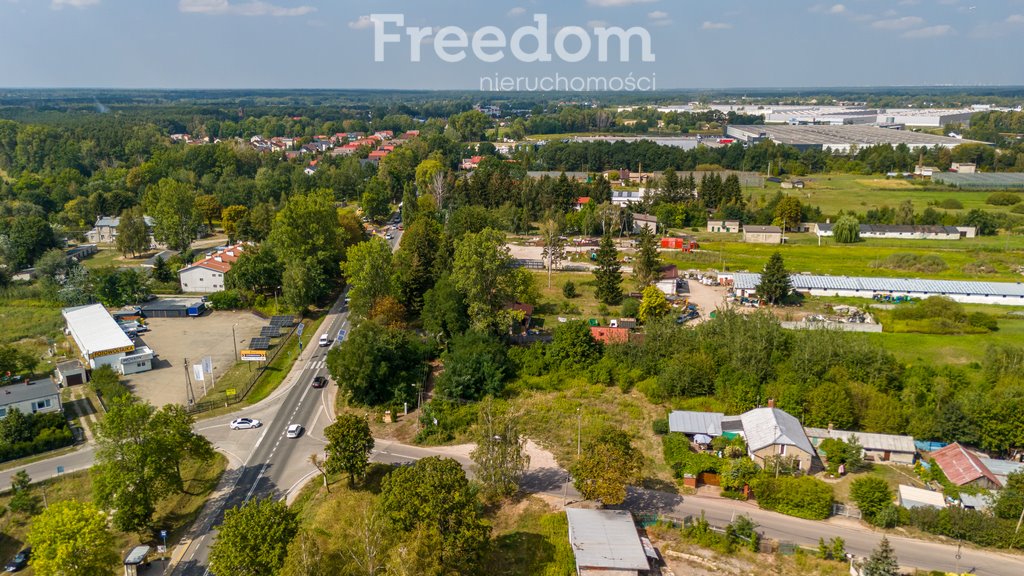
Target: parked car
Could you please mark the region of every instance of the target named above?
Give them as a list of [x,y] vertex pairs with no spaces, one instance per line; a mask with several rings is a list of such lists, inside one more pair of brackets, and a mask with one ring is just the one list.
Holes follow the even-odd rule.
[[303,426],[298,424],[293,424],[288,426],[286,434],[287,438],[297,438],[301,436],[304,430]]
[[16,554],[13,559],[6,564],[5,571],[11,573],[20,571],[28,565],[29,560],[31,557],[31,548],[27,547]]
[[326,387],[327,383],[327,378],[324,376],[316,376],[313,380],[312,387],[318,389]]
[[259,428],[262,424],[260,420],[248,418],[239,418],[234,420],[230,424],[230,429],[235,430],[250,429]]

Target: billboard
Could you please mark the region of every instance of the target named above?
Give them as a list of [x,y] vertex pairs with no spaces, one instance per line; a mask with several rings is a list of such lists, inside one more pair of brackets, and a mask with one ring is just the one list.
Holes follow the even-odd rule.
[[267,351],[263,350],[240,350],[240,360],[245,361],[253,361],[266,362],[267,356]]

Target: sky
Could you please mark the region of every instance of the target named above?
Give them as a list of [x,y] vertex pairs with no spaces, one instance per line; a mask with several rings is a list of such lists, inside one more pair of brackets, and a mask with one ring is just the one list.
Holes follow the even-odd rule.
[[[845,0],[841,3],[808,0],[55,0],[0,0],[0,87],[38,87],[229,89],[301,88],[476,89],[495,78],[603,77],[606,81],[645,78],[656,89],[782,87],[961,85],[1024,85],[1024,0]],[[609,41],[609,61],[599,62],[600,28],[616,27],[640,30],[650,38],[649,61],[644,61],[640,34],[633,36],[626,61],[620,61],[617,40]],[[371,14],[402,15],[403,27],[393,17],[381,30],[400,39],[384,43],[381,61],[375,60],[376,26]],[[523,62],[511,49],[518,29],[522,51],[536,56],[540,36],[548,43],[549,62]],[[462,61],[448,62],[436,53],[458,54],[459,32],[456,26],[467,34]],[[547,31],[524,30],[546,16]],[[506,38],[501,48],[484,45],[501,39],[491,26]],[[412,40],[413,28],[431,27]],[[474,52],[473,37],[481,41]]]

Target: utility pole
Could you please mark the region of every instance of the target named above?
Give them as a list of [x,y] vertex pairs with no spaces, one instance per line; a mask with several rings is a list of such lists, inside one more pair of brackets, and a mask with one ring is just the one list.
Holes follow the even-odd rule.
[[234,361],[238,361],[239,358],[237,344],[237,339],[235,331],[237,323],[232,325],[232,338],[234,350]]
[[195,401],[194,392],[192,387],[190,371],[191,367],[187,358],[184,358],[184,366],[186,373],[186,392],[188,404],[190,406],[194,405]]
[[577,408],[578,421],[577,458],[581,457],[581,426],[582,418],[581,407]]

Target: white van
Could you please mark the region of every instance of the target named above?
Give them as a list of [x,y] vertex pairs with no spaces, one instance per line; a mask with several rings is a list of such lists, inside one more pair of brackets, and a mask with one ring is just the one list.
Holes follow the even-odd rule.
[[321,347],[325,347],[329,345],[330,341],[329,336],[325,333],[320,336],[319,341],[319,346]]

